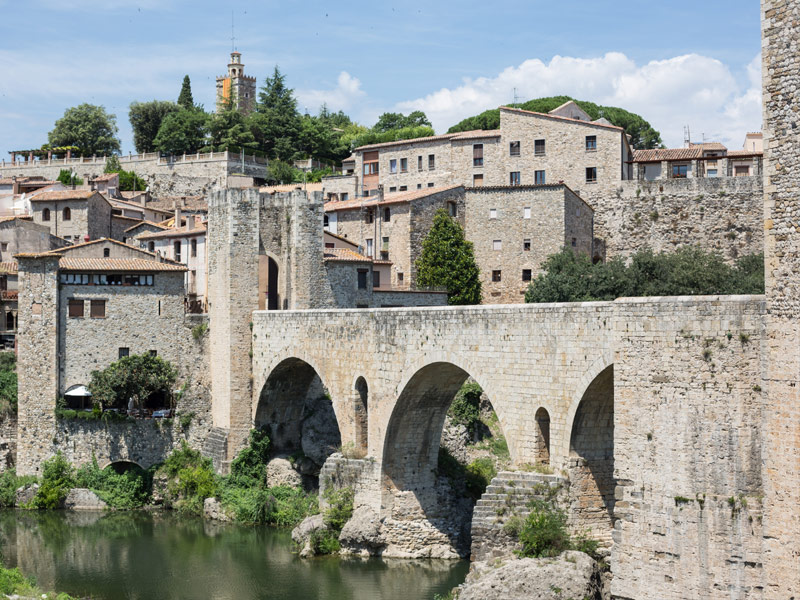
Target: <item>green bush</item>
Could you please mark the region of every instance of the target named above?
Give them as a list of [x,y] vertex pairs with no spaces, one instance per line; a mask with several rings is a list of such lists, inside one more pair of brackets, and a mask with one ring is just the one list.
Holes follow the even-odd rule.
[[536,558],[557,556],[566,550],[572,549],[573,545],[567,527],[567,518],[565,512],[555,508],[548,503],[535,500],[531,507],[531,512],[525,520],[519,530],[518,538],[522,545],[519,556]]
[[148,354],[126,356],[111,364],[101,371],[92,371],[89,386],[94,401],[108,407],[127,408],[129,399],[133,399],[136,406],[140,407],[153,394],[162,393],[169,398],[177,376],[176,370],[167,360]]
[[164,463],[158,470],[156,474],[165,474],[168,480],[165,496],[165,505],[187,514],[201,514],[205,498],[214,496],[217,491],[217,482],[210,459],[201,456],[200,452],[192,449],[183,440],[181,448],[173,451]]
[[0,352],[0,419],[7,414],[17,414],[17,406],[18,386],[16,368],[16,355],[12,352]]
[[0,473],[0,508],[14,508],[16,500],[16,490],[20,487],[36,481],[36,477],[32,476],[17,476],[14,468],[12,468]]
[[472,497],[479,498],[485,491],[492,479],[497,475],[497,471],[491,458],[487,457],[483,457],[473,460],[466,468],[466,484],[468,492]]
[[253,429],[250,433],[248,446],[239,452],[231,464],[230,482],[241,487],[266,486],[266,468],[269,457],[269,449],[270,441],[265,429],[259,430]]
[[339,489],[335,489],[328,487],[325,492],[324,497],[329,506],[325,511],[323,515],[323,521],[327,527],[338,534],[342,529],[346,523],[352,516],[353,510],[354,492],[352,488],[348,487]]
[[464,425],[472,435],[480,422],[480,398],[483,392],[482,388],[477,383],[471,382],[466,382],[459,390],[450,406],[448,413],[452,421],[457,424]]
[[139,508],[148,502],[150,495],[150,481],[147,473],[139,467],[132,468],[122,473],[117,473],[110,465],[101,471],[94,456],[92,463],[84,465],[76,471],[75,478],[77,487],[89,488],[110,506],[119,509],[128,509]]
[[465,489],[468,496],[476,500],[483,494],[490,480],[485,477],[485,461],[490,459],[477,459],[468,467],[459,462],[446,448],[440,446],[438,455],[437,474],[449,479],[452,487],[460,494]]
[[237,522],[252,524],[264,524],[269,523],[275,510],[276,501],[267,488],[251,487],[244,488],[232,486],[224,486],[220,492],[221,502],[233,515]]
[[71,488],[75,487],[73,468],[59,450],[56,455],[47,460],[43,464],[42,476],[40,487],[33,499],[33,507],[40,509],[56,509],[61,507]]
[[319,555],[333,554],[338,552],[341,547],[338,538],[339,533],[326,529],[317,529],[312,532],[310,538],[310,544],[314,554]]
[[318,495],[314,493],[308,493],[301,489],[284,486],[268,488],[270,495],[274,500],[270,510],[267,522],[276,525],[284,527],[293,527],[308,516],[319,513]]
[[0,594],[6,594],[10,595],[15,593],[20,587],[27,586],[33,586],[34,583],[23,575],[18,568],[7,569],[7,568],[0,567]]

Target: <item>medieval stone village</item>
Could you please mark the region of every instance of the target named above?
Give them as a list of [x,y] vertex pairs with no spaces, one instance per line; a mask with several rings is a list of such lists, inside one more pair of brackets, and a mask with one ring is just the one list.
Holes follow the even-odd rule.
[[[9,598],[225,598],[592,599],[800,599],[800,132],[800,0],[761,0],[763,130],[742,132],[737,146],[704,139],[669,149],[642,116],[580,98],[558,97],[504,104],[437,135],[423,113],[384,114],[372,131],[354,124],[341,112],[302,117],[278,67],[261,90],[245,64],[247,49],[231,51],[225,74],[216,77],[216,104],[208,114],[194,103],[188,75],[177,102],[133,103],[129,113],[139,154],[93,149],[68,123],[105,112],[87,104],[66,111],[44,146],[13,151],[0,161],[0,589]],[[287,149],[289,120],[296,145]]]

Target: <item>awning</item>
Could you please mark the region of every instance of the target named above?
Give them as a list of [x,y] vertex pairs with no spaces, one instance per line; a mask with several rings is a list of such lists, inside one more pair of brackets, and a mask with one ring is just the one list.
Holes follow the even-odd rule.
[[81,385],[73,388],[69,390],[65,393],[65,396],[84,397],[91,397],[92,395],[85,385]]

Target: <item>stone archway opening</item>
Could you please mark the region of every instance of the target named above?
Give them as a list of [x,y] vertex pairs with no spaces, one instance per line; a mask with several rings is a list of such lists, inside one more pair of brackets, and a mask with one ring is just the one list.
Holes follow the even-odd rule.
[[264,254],[260,254],[258,268],[258,310],[277,310],[281,309],[281,301],[279,288],[280,274],[280,269],[276,260],[270,256]]
[[602,542],[610,542],[614,523],[614,494],[615,490],[614,467],[614,372],[612,364],[596,376],[584,392],[574,418],[571,431],[569,468],[571,509],[570,518],[576,527],[589,530],[592,537]]
[[368,407],[368,385],[364,377],[359,377],[356,382],[355,387],[355,393],[353,409],[354,411],[355,436],[355,448],[358,454],[362,455],[366,455],[368,450],[368,418],[369,414]]
[[105,466],[104,470],[112,470],[117,474],[133,473],[137,475],[144,474],[146,470],[136,462],[127,460],[118,460],[111,462]]
[[[326,459],[341,447],[341,435],[331,399],[315,369],[305,361],[297,358],[289,358],[279,363],[270,374],[261,390],[254,420],[255,428],[266,430],[270,440],[270,455],[289,461],[299,475],[316,478]],[[288,483],[296,477],[285,473]],[[282,463],[281,469],[286,470],[286,465]]]
[[550,465],[550,417],[548,412],[544,407],[540,407],[535,414],[536,430],[536,445],[535,449],[536,455],[536,462],[541,464]]

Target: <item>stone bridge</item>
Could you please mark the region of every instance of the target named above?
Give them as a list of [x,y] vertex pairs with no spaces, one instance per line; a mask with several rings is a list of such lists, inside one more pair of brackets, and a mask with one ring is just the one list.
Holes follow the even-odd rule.
[[[547,462],[580,486],[571,510],[583,511],[580,521],[599,535],[613,535],[616,543],[615,577],[629,566],[635,571],[630,586],[648,569],[662,582],[665,568],[675,580],[696,581],[712,562],[740,572],[724,575],[747,581],[741,555],[759,536],[732,536],[730,518],[697,522],[696,505],[677,511],[675,498],[701,498],[700,510],[725,512],[730,496],[761,494],[760,423],[763,405],[760,393],[764,298],[759,296],[628,299],[595,303],[361,310],[259,311],[253,313],[252,350],[253,371],[252,424],[269,427],[279,446],[298,435],[305,397],[326,391],[343,442],[366,454],[368,464],[357,487],[357,504],[369,504],[388,523],[417,513],[435,525],[444,509],[435,491],[438,448],[446,412],[458,388],[471,376],[486,392],[500,421],[514,465]],[[676,544],[684,548],[669,561],[650,559]],[[722,536],[722,541],[708,549],[709,536]]]

